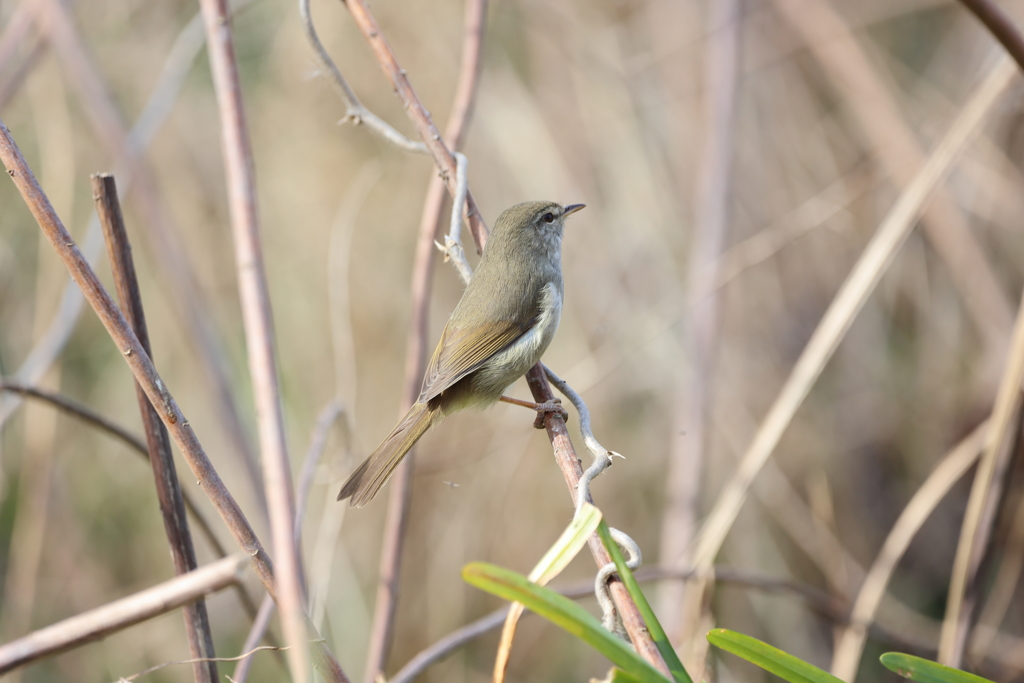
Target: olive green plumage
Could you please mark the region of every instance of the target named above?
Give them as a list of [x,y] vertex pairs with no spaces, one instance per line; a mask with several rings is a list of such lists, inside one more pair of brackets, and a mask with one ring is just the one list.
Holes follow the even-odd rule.
[[473,277],[447,323],[437,347],[427,367],[420,396],[400,422],[376,450],[354,472],[342,487],[338,500],[351,498],[351,506],[361,507],[373,498],[411,447],[432,426],[449,414],[470,407],[485,407],[499,400],[504,390],[538,361],[553,338],[560,317],[563,293],[560,256],[564,219],[583,205],[564,206],[551,202],[527,202],[509,208],[498,218]]

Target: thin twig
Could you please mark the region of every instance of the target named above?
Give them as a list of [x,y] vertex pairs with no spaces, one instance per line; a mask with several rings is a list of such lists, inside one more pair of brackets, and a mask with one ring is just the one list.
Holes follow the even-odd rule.
[[[276,595],[273,565],[251,526],[210,461],[191,427],[128,324],[65,228],[17,147],[7,127],[0,120],[0,159],[39,226],[121,352],[134,376],[146,392],[200,485],[207,494],[242,550],[250,557],[254,570],[268,592]],[[333,655],[308,621],[311,644],[325,677],[331,681],[349,682]]]
[[[198,565],[187,520],[180,484],[176,473],[170,441],[166,430],[142,389],[136,381],[135,386],[155,481],[157,495],[176,574],[180,575],[195,570]],[[112,272],[121,308],[146,353],[152,357],[152,353],[140,291],[114,177],[109,175],[93,175],[91,179],[94,199],[104,232]],[[205,601],[197,600],[183,610],[191,656],[196,660],[193,670],[196,681],[216,682],[218,678],[216,663],[209,661],[215,654]]]
[[867,634],[868,626],[873,620],[896,566],[920,528],[951,488],[977,460],[987,436],[989,423],[985,421],[950,451],[939,463],[907,504],[892,528],[864,580],[850,612],[850,625],[843,633],[836,646],[831,669],[833,675],[845,681],[855,680]]
[[148,458],[148,450],[144,441],[116,423],[93,411],[85,405],[58,393],[26,385],[15,380],[4,378],[0,380],[0,392],[9,392],[41,400],[102,430],[122,441],[144,457]]
[[962,661],[970,624],[977,600],[977,575],[990,541],[1011,458],[1019,437],[1024,404],[1021,393],[1024,376],[1024,297],[1022,297],[1006,367],[994,406],[991,421],[991,429],[987,432],[982,455],[967,504],[952,570],[939,650],[939,662],[958,668]]
[[985,26],[1005,49],[1018,65],[1020,69],[1024,70],[1024,37],[1009,15],[1008,15],[991,0],[960,0]]
[[697,567],[709,567],[740,510],[752,482],[777,445],[782,435],[841,340],[913,227],[915,219],[932,191],[949,170],[1011,82],[1015,70],[1009,60],[1002,60],[989,73],[982,85],[977,89],[932,155],[889,212],[837,294],[811,337],[740,462],[735,475],[726,486],[703,525],[694,557]]
[[38,630],[22,638],[0,645],[0,675],[39,660],[102,638],[110,634],[187,604],[238,581],[243,574],[250,559],[243,553],[238,553],[135,594]]
[[326,76],[344,103],[346,108],[342,123],[350,121],[355,125],[363,125],[383,139],[407,151],[423,154],[429,153],[423,142],[412,141],[373,113],[362,104],[320,41],[315,29],[310,10],[310,0],[300,0],[299,5],[303,28],[322,73]]
[[[378,62],[402,101],[406,111],[421,138],[426,145],[450,193],[454,197],[456,190],[456,161],[432,120],[431,116],[414,91],[404,69],[400,67],[393,51],[364,0],[346,0],[346,5],[371,48]],[[482,250],[487,231],[471,193],[467,192],[466,207],[466,216],[478,248]],[[461,78],[465,75],[466,69],[462,69]],[[465,47],[471,47],[467,42]]]
[[306,640],[304,587],[296,537],[294,495],[279,389],[271,306],[262,253],[252,152],[234,49],[229,10],[226,0],[201,0],[207,36],[208,52],[221,121],[221,135],[240,296],[250,373],[253,387],[265,491],[267,500],[277,577],[277,598],[292,677],[296,683],[307,683],[312,677]]
[[[412,475],[415,459],[414,448],[398,467],[392,478],[379,570],[379,581],[370,633],[364,679],[369,683],[384,669],[393,632],[402,549],[410,504]],[[399,414],[404,414],[418,396],[427,361],[429,303],[434,265],[434,241],[443,220],[443,204],[445,184],[433,173],[424,202],[414,256],[411,284],[412,313],[407,344],[402,397]],[[473,109],[480,73],[487,4],[486,0],[467,0],[464,17],[464,29],[460,71],[450,118],[444,134],[454,150],[458,150],[464,139]],[[486,228],[477,214],[478,228],[473,235],[486,240]],[[467,205],[467,214],[475,215]],[[444,180],[457,180],[450,176]]]
[[[260,646],[251,649],[236,657],[218,657],[201,660],[194,659],[164,662],[134,674],[127,676],[120,677],[115,683],[127,683],[141,677],[170,666],[186,664],[193,664],[198,661],[219,662],[224,662],[228,663],[246,660],[258,652],[263,651],[282,651],[284,648],[273,646]],[[229,680],[233,680],[231,677],[225,676]]]

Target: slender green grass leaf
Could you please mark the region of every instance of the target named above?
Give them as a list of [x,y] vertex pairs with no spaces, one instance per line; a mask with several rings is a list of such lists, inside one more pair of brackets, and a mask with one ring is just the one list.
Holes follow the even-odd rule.
[[725,629],[714,629],[707,634],[707,638],[711,644],[734,654],[792,683],[844,683],[840,679],[794,656],[751,637]]
[[889,669],[903,677],[919,683],[994,683],[985,678],[914,656],[900,653],[885,653],[880,658],[881,663]]
[[618,573],[629,594],[632,598],[645,622],[649,633],[671,673],[675,683],[692,683],[692,680],[684,668],[661,625],[634,577],[631,570],[627,567],[620,549],[611,537],[609,529],[605,522],[601,521],[597,527],[597,531],[614,562]]
[[602,514],[600,510],[590,503],[585,503],[579,511],[557,541],[547,552],[529,575],[530,580],[541,585],[545,585],[562,571],[580,551],[597,528],[602,518]]
[[640,683],[640,679],[639,679],[623,670],[617,667],[614,667],[607,678],[601,683]]
[[[569,525],[554,544],[545,554],[527,578],[539,585],[544,586],[564,569],[579,552],[594,532],[602,517],[601,512],[592,504],[584,503]],[[523,603],[513,602],[504,623],[497,651],[494,672],[494,681],[499,683],[503,681],[506,673],[517,624],[524,610]]]
[[531,582],[527,577],[507,569],[484,563],[470,563],[463,568],[462,575],[467,583],[504,599],[523,603],[526,607],[588,643],[616,665],[635,678],[638,683],[665,683],[668,679],[637,655],[627,643],[605,630],[597,619],[576,603],[548,589]]

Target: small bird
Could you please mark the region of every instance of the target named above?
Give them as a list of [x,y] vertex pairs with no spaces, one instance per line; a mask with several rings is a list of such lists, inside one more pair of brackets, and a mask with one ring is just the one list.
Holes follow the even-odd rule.
[[339,492],[338,501],[349,498],[352,507],[362,507],[374,497],[415,442],[430,428],[451,413],[470,407],[486,407],[498,401],[506,388],[535,365],[549,345],[559,323],[563,297],[561,265],[561,245],[565,218],[584,207],[583,203],[563,206],[552,202],[537,201],[518,204],[501,213],[489,237],[475,273],[447,323],[425,373],[419,398],[378,448],[352,473]]

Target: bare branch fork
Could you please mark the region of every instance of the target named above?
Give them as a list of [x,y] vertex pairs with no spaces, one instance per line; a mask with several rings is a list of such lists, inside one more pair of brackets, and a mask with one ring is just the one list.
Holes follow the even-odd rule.
[[412,141],[364,106],[341,73],[320,41],[312,19],[309,0],[300,0],[299,5],[303,29],[322,73],[333,86],[345,105],[345,114],[340,123],[351,122],[355,125],[365,125],[370,131],[406,151],[423,154],[429,153],[424,143]]
[[[158,413],[195,476],[228,527],[239,546],[249,557],[255,571],[267,591],[276,597],[277,591],[272,562],[237,503],[222,481],[184,415],[159,375],[138,339],[63,225],[17,147],[6,126],[0,121],[0,159],[45,235],[122,353],[130,369]],[[332,681],[349,681],[321,637],[307,620],[310,642],[324,677]]]

